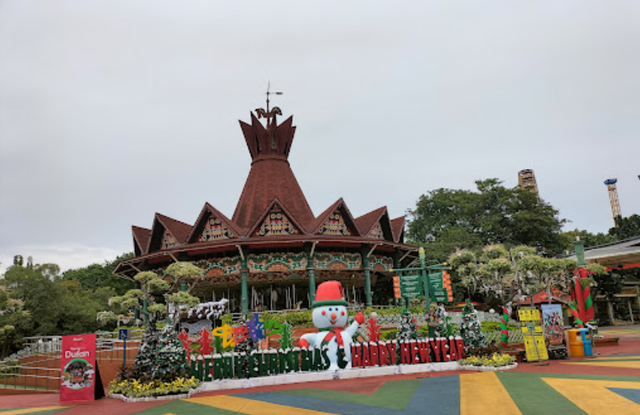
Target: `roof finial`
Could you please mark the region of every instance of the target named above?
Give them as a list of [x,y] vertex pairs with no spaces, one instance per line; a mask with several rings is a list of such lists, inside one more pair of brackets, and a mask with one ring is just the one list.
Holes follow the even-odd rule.
[[267,126],[269,126],[273,118],[274,120],[276,115],[282,115],[280,108],[276,106],[270,111],[270,100],[269,96],[272,94],[277,95],[283,95],[283,92],[270,92],[270,82],[269,80],[268,87],[266,93],[266,111],[262,108],[258,108],[255,110],[258,115],[258,118],[265,118],[267,121]]

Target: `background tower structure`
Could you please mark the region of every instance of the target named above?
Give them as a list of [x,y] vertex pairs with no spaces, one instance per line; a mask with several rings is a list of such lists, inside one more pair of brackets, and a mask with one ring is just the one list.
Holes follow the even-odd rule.
[[529,190],[538,195],[538,190],[537,183],[535,177],[534,171],[531,169],[526,169],[519,171],[518,175],[519,181],[519,187],[525,190]]
[[617,216],[621,216],[621,210],[617,191],[617,187],[616,185],[617,181],[616,177],[611,179],[608,179],[603,183],[607,186],[609,194],[611,208],[614,221]]

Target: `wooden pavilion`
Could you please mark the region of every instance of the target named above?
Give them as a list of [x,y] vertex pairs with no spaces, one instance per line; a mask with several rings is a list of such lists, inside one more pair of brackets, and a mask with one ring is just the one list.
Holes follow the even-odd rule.
[[[390,281],[389,269],[404,266],[416,257],[417,247],[403,244],[405,216],[391,219],[386,207],[381,207],[354,219],[342,197],[317,216],[314,215],[290,166],[288,158],[296,129],[291,116],[278,125],[276,118],[281,112],[276,106],[272,111],[256,110],[257,116],[251,113],[251,123],[239,122],[252,159],[251,168],[233,216],[229,218],[207,202],[193,225],[156,213],[151,229],[132,226],[135,257],[120,263],[113,273],[130,279],[141,270],[153,270],[168,281],[178,282],[164,271],[173,261],[190,261],[203,269],[203,276],[190,283],[195,285],[191,293],[206,301],[227,298],[230,302],[230,311],[241,312],[306,308],[314,301],[316,284],[331,279],[342,281],[349,304],[372,305],[372,291],[380,281]],[[266,118],[265,126],[258,118]]]

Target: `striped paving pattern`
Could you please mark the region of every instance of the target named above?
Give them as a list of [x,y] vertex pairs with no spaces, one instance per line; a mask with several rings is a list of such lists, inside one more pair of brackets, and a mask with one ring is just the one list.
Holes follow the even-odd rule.
[[[638,377],[616,376],[595,376],[567,374],[496,372],[484,372],[419,379],[392,381],[386,382],[377,390],[358,393],[310,388],[269,392],[259,392],[199,397],[173,402],[141,412],[140,415],[225,415],[234,414],[257,415],[327,415],[331,414],[352,415],[471,415],[479,414],[506,415],[527,415],[558,414],[569,415],[640,414],[640,383]],[[626,357],[628,362],[640,362],[640,356]],[[622,362],[619,360],[602,358],[593,362]]]

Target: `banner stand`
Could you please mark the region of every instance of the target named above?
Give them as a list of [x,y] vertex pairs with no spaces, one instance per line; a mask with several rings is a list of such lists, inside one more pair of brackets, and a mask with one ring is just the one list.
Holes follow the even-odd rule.
[[93,401],[98,394],[104,395],[103,385],[97,371],[96,360],[96,334],[77,334],[75,335],[67,335],[62,337],[61,357],[60,402],[64,403],[78,401]]
[[104,386],[101,377],[98,363],[96,360],[95,371],[95,381],[94,400],[97,400],[105,397],[106,395],[105,396]]

